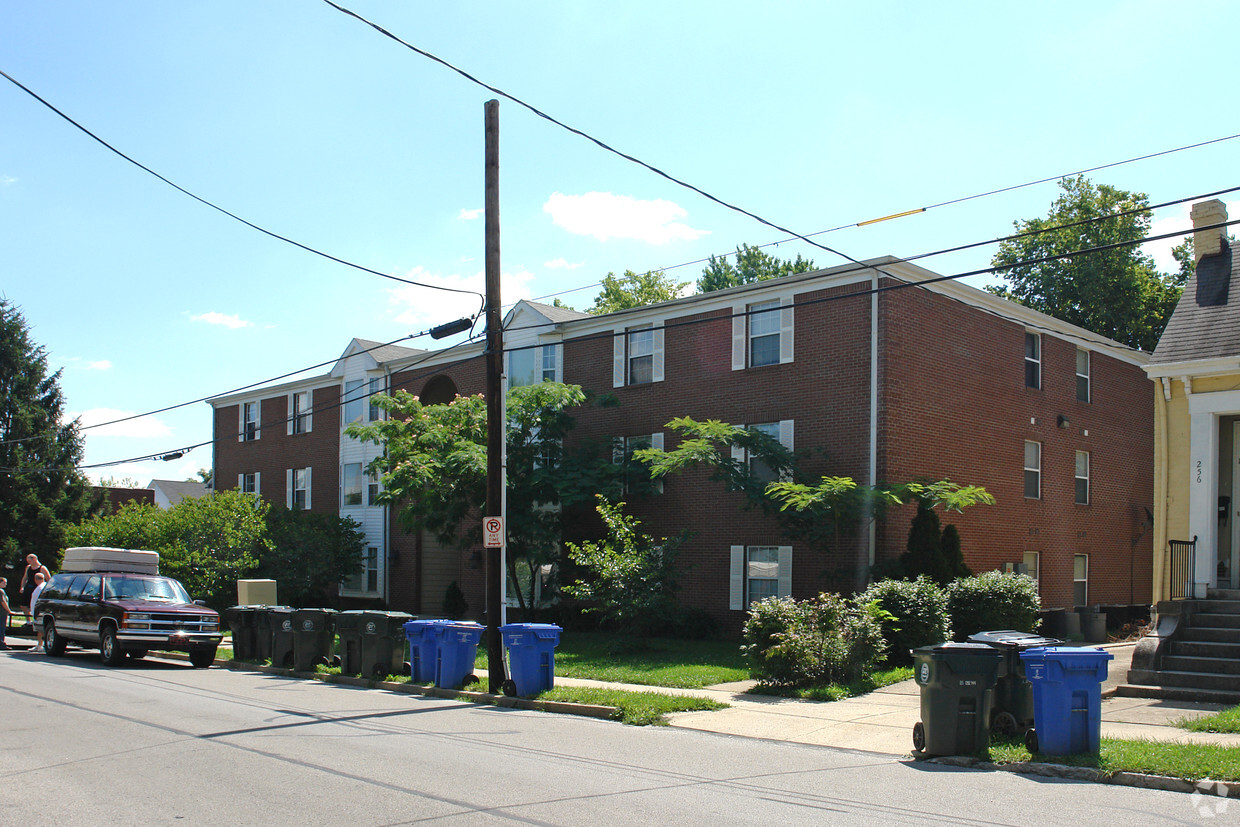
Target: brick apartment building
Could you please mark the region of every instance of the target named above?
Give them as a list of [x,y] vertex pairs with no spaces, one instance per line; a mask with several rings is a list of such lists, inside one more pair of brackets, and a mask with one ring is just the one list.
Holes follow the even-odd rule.
[[[676,437],[665,426],[676,415],[763,427],[790,448],[814,450],[804,466],[813,474],[849,476],[861,482],[951,478],[955,483],[983,485],[998,502],[943,517],[960,529],[966,562],[975,571],[1020,567],[1038,580],[1045,608],[1150,604],[1151,550],[1146,511],[1152,503],[1153,409],[1146,354],[952,280],[927,283],[936,274],[895,259],[883,259],[722,290],[599,317],[522,301],[506,318],[507,377],[512,385],[552,379],[614,394],[620,405],[580,411],[576,438],[608,438],[672,449]],[[380,415],[366,400],[367,393],[401,387],[431,403],[482,391],[485,373],[480,344],[431,352],[354,340],[328,375],[214,400],[215,479],[220,490],[234,485],[287,505],[350,515],[364,525],[368,547],[365,570],[342,587],[341,596],[417,613],[437,613],[448,584],[458,581],[476,615],[485,603],[479,549],[440,548],[431,538],[404,534],[390,510],[370,503],[378,487],[361,472],[378,449],[343,436],[344,424]],[[738,630],[749,601],[770,593],[803,596],[864,586],[870,566],[903,553],[913,509],[907,505],[838,538],[829,552],[797,547],[766,518],[701,470],[666,479],[661,492],[631,499],[630,507],[651,534],[695,533],[681,551],[683,602],[709,611],[728,630]]]

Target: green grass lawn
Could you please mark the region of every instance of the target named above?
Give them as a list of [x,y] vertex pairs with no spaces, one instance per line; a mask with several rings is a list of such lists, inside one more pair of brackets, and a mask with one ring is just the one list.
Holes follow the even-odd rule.
[[1240,781],[1240,749],[1205,745],[1126,740],[1101,739],[1099,753],[1095,755],[1043,756],[1029,754],[1019,738],[1002,739],[994,738],[988,754],[989,760],[999,764],[1038,761],[1063,765],[1095,768],[1108,773],[1129,772],[1174,777],[1195,781],[1206,779],[1221,781]]
[[[695,688],[748,679],[749,673],[737,641],[694,641],[670,639],[637,640],[613,634],[593,632],[573,632],[562,634],[555,652],[555,675],[560,676],[654,686]],[[479,645],[476,668],[485,669],[487,661],[486,647]]]
[[1198,732],[1233,733],[1240,733],[1240,706],[1236,706],[1202,718],[1185,718],[1175,722],[1177,726],[1187,730]]
[[656,692],[637,692],[597,688],[575,687],[556,687],[537,695],[538,700],[556,701],[614,707],[617,711],[615,719],[631,725],[666,725],[666,715],[675,712],[725,709],[729,705],[708,699],[668,695]]
[[857,681],[846,684],[831,684],[824,686],[790,689],[760,684],[749,691],[753,694],[766,694],[820,701],[835,701],[866,694],[880,688],[912,678],[914,673],[913,667],[897,667],[875,672]]

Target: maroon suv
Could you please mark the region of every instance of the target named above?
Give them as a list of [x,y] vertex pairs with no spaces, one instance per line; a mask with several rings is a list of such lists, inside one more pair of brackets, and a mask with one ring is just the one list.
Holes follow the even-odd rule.
[[44,588],[32,610],[36,621],[42,624],[46,654],[61,656],[69,643],[86,648],[98,648],[104,663],[111,666],[122,664],[126,657],[143,658],[149,650],[186,651],[194,667],[205,668],[212,664],[221,638],[219,614],[213,610],[193,601],[179,582],[171,578],[152,574],[94,572],[82,573],[64,572],[54,576]]

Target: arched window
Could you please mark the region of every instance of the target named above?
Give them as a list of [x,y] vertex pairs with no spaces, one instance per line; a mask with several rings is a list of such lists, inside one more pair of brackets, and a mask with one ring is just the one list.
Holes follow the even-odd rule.
[[457,395],[457,389],[455,384],[447,375],[438,375],[428,381],[419,397],[423,405],[431,405],[447,404],[453,401]]

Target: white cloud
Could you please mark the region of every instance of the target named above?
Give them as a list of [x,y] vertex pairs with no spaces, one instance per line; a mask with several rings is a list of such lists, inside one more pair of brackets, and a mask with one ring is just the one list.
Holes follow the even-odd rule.
[[579,268],[585,264],[582,262],[570,263],[563,258],[559,258],[545,262],[543,265],[549,269],[561,269],[574,270]]
[[457,217],[461,220],[474,220],[482,216],[485,208],[469,209],[462,208]]
[[0,185],[9,186],[16,183],[18,179],[7,175],[0,178]]
[[103,371],[110,370],[113,366],[109,360],[98,360],[87,363],[87,369]]
[[553,223],[574,234],[592,236],[600,241],[614,239],[631,239],[659,245],[675,241],[692,241],[710,232],[695,229],[677,220],[687,215],[686,211],[674,202],[663,200],[640,200],[627,196],[601,192],[590,192],[583,195],[567,195],[557,192],[552,194],[544,206],[544,211],[552,216]]
[[223,326],[233,329],[243,328],[253,326],[253,323],[242,319],[236,315],[229,315],[212,311],[196,315],[190,317],[191,321],[202,322],[213,325]]
[[108,408],[96,408],[70,415],[70,419],[79,418],[82,426],[91,426],[123,419],[127,421],[91,428],[83,432],[87,437],[163,438],[169,437],[172,433],[170,428],[163,422],[151,416],[132,419],[127,418],[134,416],[135,412]]
[[[443,275],[430,272],[420,265],[401,276],[424,284],[477,292],[477,295],[449,292],[410,285],[402,285],[388,290],[395,321],[408,326],[415,332],[479,313],[481,308],[481,296],[485,291],[485,273]],[[501,297],[504,305],[509,305],[521,299],[528,299],[533,295],[529,287],[535,275],[525,270],[501,273]],[[426,339],[409,343],[414,347],[433,347]]]

